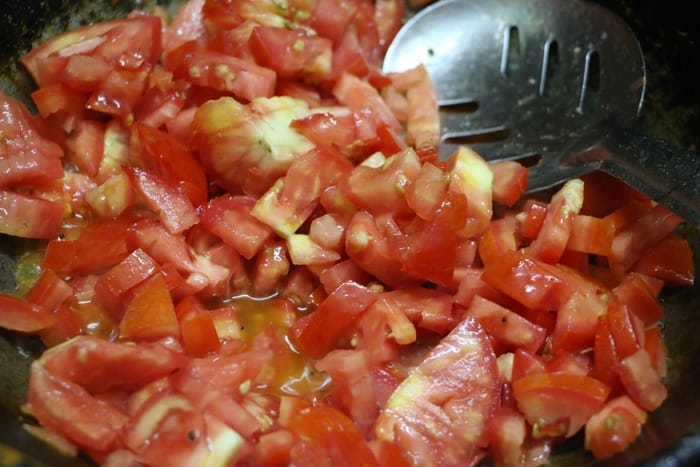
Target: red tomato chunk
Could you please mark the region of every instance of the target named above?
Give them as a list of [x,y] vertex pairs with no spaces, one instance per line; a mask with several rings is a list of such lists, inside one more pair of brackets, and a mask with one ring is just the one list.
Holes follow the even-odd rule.
[[331,0],[278,2],[270,0],[188,0],[170,23],[164,13],[135,12],[127,18],[94,24],[56,36],[21,58],[39,88],[31,95],[39,114],[33,117],[22,103],[0,93],[0,233],[39,241],[38,280],[26,286],[25,296],[0,294],[0,326],[19,333],[37,333],[48,350],[32,364],[26,410],[39,423],[30,430],[68,453],[82,452],[100,465],[227,465],[470,466],[489,455],[498,466],[536,465],[546,462],[556,443],[585,430],[585,446],[598,460],[615,456],[636,440],[650,412],[665,401],[666,348],[660,326],[664,311],[658,297],[664,285],[692,285],[695,274],[690,246],[674,229],[683,220],[613,178],[598,173],[565,183],[549,200],[525,198],[527,168],[514,161],[490,165],[465,145],[444,161],[437,158],[440,126],[435,92],[424,67],[386,75],[380,71],[381,57],[402,23],[404,3],[398,0]]

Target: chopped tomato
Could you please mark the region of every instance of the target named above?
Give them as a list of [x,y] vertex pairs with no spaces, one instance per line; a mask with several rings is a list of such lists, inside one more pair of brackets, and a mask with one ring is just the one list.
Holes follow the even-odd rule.
[[2,294],[0,297],[0,327],[21,332],[36,332],[48,328],[54,324],[54,318],[47,310],[40,306],[23,300],[13,296]]
[[365,287],[355,283],[347,282],[335,289],[323,302],[318,309],[310,314],[297,334],[297,340],[300,346],[310,355],[317,358],[322,356],[330,350],[334,344],[347,333],[357,319],[377,298],[375,294]]
[[585,445],[598,460],[606,459],[624,450],[640,435],[642,426],[646,422],[647,416],[646,412],[640,408],[627,396],[623,395],[608,401],[602,409],[588,420],[585,426]]
[[170,296],[165,280],[161,274],[155,274],[136,290],[133,298],[126,307],[124,314],[119,325],[119,333],[121,338],[138,340],[145,339],[156,339],[169,336],[177,336],[181,332],[174,309],[174,305]]
[[158,60],[161,44],[161,22],[158,17],[146,15],[136,15],[131,17],[85,26],[54,37],[35,48],[22,58],[22,62],[39,85],[44,86],[53,82],[70,58],[76,55],[88,55],[104,60],[107,64],[113,65],[125,56],[137,58],[153,65]]
[[601,409],[609,394],[610,388],[602,382],[588,376],[566,373],[532,373],[513,381],[513,394],[520,409],[532,427],[532,436],[536,438],[555,436],[572,437],[586,422],[590,417]]
[[435,88],[424,65],[386,75],[380,71],[382,56],[404,20],[402,0],[187,0],[171,19],[162,7],[62,33],[31,50],[22,60],[38,88],[31,96],[38,114],[0,92],[0,234],[32,238],[26,262],[38,272],[33,283],[21,282],[22,296],[0,295],[0,328],[37,335],[48,348],[30,367],[27,412],[40,424],[27,430],[103,465],[474,465],[489,455],[497,465],[540,465],[563,440],[584,429],[587,448],[600,460],[616,454],[635,441],[648,414],[666,399],[667,348],[662,331],[664,287],[692,284],[695,274],[691,249],[677,215],[607,174],[593,173],[535,197],[525,194],[528,168],[514,161],[489,163],[470,147],[460,146],[445,160],[439,160],[440,118]]
[[33,196],[0,189],[0,212],[4,213],[0,220],[0,232],[6,234],[19,237],[30,238],[50,239],[56,237],[59,232],[64,213],[64,209],[61,204]]
[[472,318],[463,321],[429,353],[423,361],[399,386],[387,402],[386,407],[379,417],[375,430],[378,439],[392,441],[400,446],[412,465],[421,465],[423,459],[431,459],[442,465],[469,465],[481,457],[488,430],[488,421],[496,407],[500,396],[496,358],[483,330]]

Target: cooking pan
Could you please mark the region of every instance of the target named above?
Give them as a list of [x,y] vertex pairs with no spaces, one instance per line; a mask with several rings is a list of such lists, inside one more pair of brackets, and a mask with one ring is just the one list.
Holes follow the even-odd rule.
[[[700,88],[697,83],[700,72],[700,56],[697,42],[700,38],[700,23],[681,0],[598,0],[627,21],[640,39],[648,69],[648,92],[640,123],[650,132],[697,153],[700,146]],[[700,308],[700,283],[692,287],[666,290],[663,297],[665,309],[664,330],[669,349],[668,401],[652,415],[639,439],[624,453],[608,461],[604,465],[685,466],[700,465]],[[29,97],[33,84],[16,59],[31,46],[62,30],[95,21],[124,15],[136,7],[147,9],[163,1],[141,0],[4,0],[0,6],[0,89],[30,105]],[[91,466],[87,459],[67,459],[23,431],[20,407],[24,403],[29,363],[43,350],[38,340],[0,331],[0,466]],[[0,235],[0,291],[11,291],[14,287],[14,257],[32,245],[24,241]],[[596,465],[591,455],[584,452],[582,435],[560,445],[552,459],[553,465],[570,466]],[[700,270],[700,230],[681,225],[681,233],[688,238],[695,253],[696,270]]]

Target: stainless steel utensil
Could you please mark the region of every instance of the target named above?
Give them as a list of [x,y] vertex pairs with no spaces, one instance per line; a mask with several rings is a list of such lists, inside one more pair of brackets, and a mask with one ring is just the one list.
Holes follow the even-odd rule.
[[644,56],[635,35],[623,20],[599,5],[580,0],[442,0],[415,14],[400,31],[388,51],[383,65],[384,71],[402,71],[424,62],[435,84],[441,109],[442,142],[440,152],[443,157],[452,152],[455,144],[469,144],[489,161],[539,157],[538,162],[530,168],[529,191],[552,187],[568,179],[598,169],[607,171],[647,194],[696,225],[700,225],[700,157],[642,131],[636,123],[644,100],[646,81]]

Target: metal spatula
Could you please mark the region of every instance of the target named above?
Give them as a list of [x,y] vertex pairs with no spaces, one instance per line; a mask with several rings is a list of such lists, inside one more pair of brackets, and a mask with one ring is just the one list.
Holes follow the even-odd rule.
[[442,141],[440,152],[444,157],[454,151],[454,144],[469,144],[487,160],[540,159],[530,168],[529,191],[555,186],[567,179],[598,169],[607,171],[655,199],[696,225],[700,225],[700,157],[643,132],[636,122],[644,99],[646,80],[644,57],[634,33],[620,18],[599,5],[581,0],[442,0],[421,11],[408,21],[389,48],[383,66],[385,71],[403,71],[424,62],[436,87],[441,111]]

